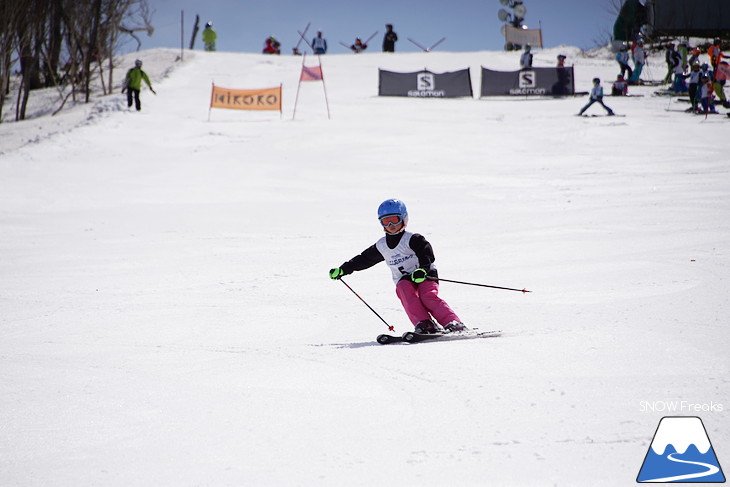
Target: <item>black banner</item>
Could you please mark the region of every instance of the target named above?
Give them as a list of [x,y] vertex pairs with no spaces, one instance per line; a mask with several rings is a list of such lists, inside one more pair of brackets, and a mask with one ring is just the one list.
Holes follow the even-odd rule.
[[426,70],[412,73],[400,73],[379,69],[379,96],[394,96],[436,98],[473,97],[473,94],[469,68],[455,72],[435,73]]
[[573,95],[575,91],[573,66],[560,68],[534,68],[509,72],[495,71],[482,67],[481,96],[527,96],[531,95],[542,96],[558,96]]

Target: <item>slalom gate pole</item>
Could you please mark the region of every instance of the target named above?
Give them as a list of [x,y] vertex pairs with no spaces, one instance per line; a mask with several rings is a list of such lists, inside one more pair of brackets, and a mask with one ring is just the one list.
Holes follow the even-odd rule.
[[388,324],[371,306],[352,289],[344,280],[340,278],[339,280],[359,299],[386,325],[388,327],[389,331],[395,331],[394,327]]
[[440,278],[427,278],[430,280],[440,282],[446,282],[467,285],[483,287],[505,290],[516,291],[524,293],[528,293],[533,292],[525,289],[519,289],[506,287],[502,287],[490,285],[475,283],[460,281],[446,279]]

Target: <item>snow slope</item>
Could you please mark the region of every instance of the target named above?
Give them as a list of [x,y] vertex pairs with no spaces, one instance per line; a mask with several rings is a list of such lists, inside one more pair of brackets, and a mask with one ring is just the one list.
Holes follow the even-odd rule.
[[[730,170],[727,159],[728,120],[724,115],[705,118],[681,113],[686,104],[650,95],[656,88],[631,88],[639,97],[605,99],[622,118],[575,118],[587,98],[450,100],[378,98],[377,67],[397,71],[470,69],[477,94],[480,68],[514,69],[519,54],[502,52],[335,55],[322,57],[332,118],[327,120],[321,83],[303,84],[296,120],[290,120],[302,58],[229,53],[188,53],[183,63],[175,63],[176,50],[143,52],[157,95],[143,90],[143,112],[131,112],[118,94],[57,117],[0,126],[0,482],[9,486],[470,485],[632,485],[662,413],[641,411],[640,402],[683,400],[693,404],[724,403],[724,410],[700,413],[721,464],[730,464],[728,341],[730,238]],[[343,284],[328,280],[327,270],[362,251],[381,235],[374,212],[382,199],[401,197],[409,206],[410,230],[425,234],[434,246],[441,277],[533,290],[528,294],[443,283],[440,292],[468,325],[505,331],[500,339],[380,346],[373,339],[386,328]],[[284,114],[214,110],[207,122],[211,82],[236,89],[284,85]],[[384,265],[347,277],[346,281],[400,333],[410,329]],[[587,54],[565,47],[536,53],[535,65],[549,66],[561,51],[576,65],[577,89],[588,91],[591,78],[614,79],[617,67],[607,52]],[[648,71],[663,77],[659,60]]]

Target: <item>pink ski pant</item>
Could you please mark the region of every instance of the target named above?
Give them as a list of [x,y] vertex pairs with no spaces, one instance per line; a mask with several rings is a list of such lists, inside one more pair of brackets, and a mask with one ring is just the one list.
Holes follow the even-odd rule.
[[437,322],[443,326],[452,321],[461,321],[455,313],[445,301],[438,296],[438,283],[434,281],[424,281],[423,283],[417,284],[407,280],[400,280],[396,287],[396,293],[402,304],[410,320],[414,325],[423,320],[431,319],[432,315]]

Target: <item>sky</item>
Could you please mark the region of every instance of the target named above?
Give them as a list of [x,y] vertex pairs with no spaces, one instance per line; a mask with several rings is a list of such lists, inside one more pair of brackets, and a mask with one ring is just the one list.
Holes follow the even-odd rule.
[[[502,24],[497,15],[501,8],[512,10],[500,4],[499,0],[460,0],[456,2],[438,1],[389,0],[310,2],[283,0],[276,2],[241,2],[226,0],[211,0],[204,2],[188,0],[150,0],[155,31],[152,37],[142,36],[142,49],[181,46],[180,12],[184,12],[184,45],[188,48],[196,14],[200,15],[201,29],[210,20],[218,34],[217,50],[232,52],[260,52],[267,37],[273,35],[282,42],[282,54],[289,54],[300,39],[297,30],[301,31],[311,22],[307,41],[320,29],[328,41],[330,54],[349,52],[339,42],[350,45],[357,36],[365,40],[377,31],[370,46],[380,50],[386,23],[392,23],[399,36],[396,52],[416,52],[421,49],[409,41],[409,37],[427,48],[446,37],[436,50],[460,52],[503,49],[504,39],[500,32]],[[607,41],[615,19],[611,0],[525,0],[526,14],[524,24],[531,28],[542,26],[544,47],[566,45],[589,49]],[[124,52],[136,49],[136,42],[125,45]],[[195,45],[195,49],[203,49],[199,33]],[[302,45],[300,51],[307,49]]]

